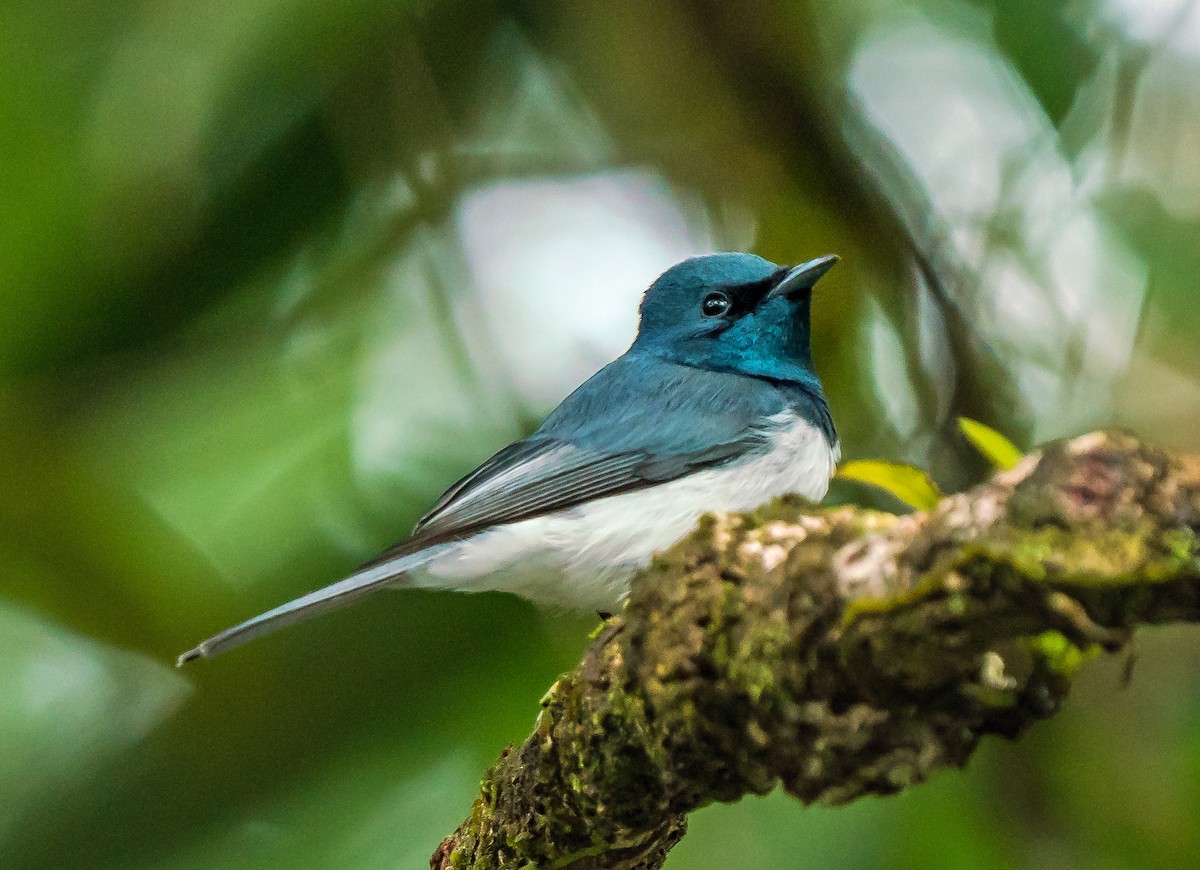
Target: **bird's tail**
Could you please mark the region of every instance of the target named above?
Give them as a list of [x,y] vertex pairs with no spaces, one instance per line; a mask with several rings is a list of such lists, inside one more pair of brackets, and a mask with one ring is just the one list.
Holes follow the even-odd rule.
[[428,562],[442,550],[445,545],[436,545],[412,553],[404,554],[376,563],[368,563],[355,573],[344,579],[279,606],[232,627],[204,641],[178,657],[176,666],[201,658],[211,658],[271,632],[300,622],[350,603],[389,585],[394,585],[408,572]]

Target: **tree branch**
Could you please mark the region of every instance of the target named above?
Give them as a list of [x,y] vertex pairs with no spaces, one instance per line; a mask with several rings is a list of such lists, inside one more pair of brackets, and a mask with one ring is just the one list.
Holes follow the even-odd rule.
[[963,765],[984,734],[1015,735],[1059,709],[1077,668],[1094,650],[1120,650],[1136,625],[1200,618],[1200,457],[1172,457],[1123,433],[1107,431],[1053,444],[967,493],[947,497],[931,512],[899,516],[847,507],[826,509],[788,498],[749,514],[706,517],[696,532],[658,559],[636,580],[625,612],[607,621],[577,668],[557,680],[543,700],[535,731],[518,750],[508,750],[486,774],[471,814],[433,855],[432,868],[658,868],[685,830],[685,813],[708,804],[768,792],[779,785],[805,803],[842,804],[863,795],[896,793],[944,767]]

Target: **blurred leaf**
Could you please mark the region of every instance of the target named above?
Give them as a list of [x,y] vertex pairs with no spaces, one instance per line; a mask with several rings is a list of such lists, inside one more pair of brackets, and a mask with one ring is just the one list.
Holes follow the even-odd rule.
[[174,671],[139,655],[97,643],[20,609],[0,605],[0,685],[5,686],[4,703],[0,705],[0,734],[4,735],[5,751],[0,759],[0,791],[5,797],[0,806],[0,846],[25,825],[34,825],[47,818],[48,803],[73,788],[91,781],[104,764],[120,751],[139,744],[186,696],[189,684]]
[[1008,470],[1015,466],[1023,456],[1022,452],[1007,438],[995,430],[977,421],[964,417],[958,417],[959,429],[970,443],[998,470]]
[[918,510],[929,510],[936,506],[941,497],[940,489],[925,471],[907,464],[873,460],[859,460],[844,464],[837,470],[837,477],[868,484],[884,490],[906,504]]

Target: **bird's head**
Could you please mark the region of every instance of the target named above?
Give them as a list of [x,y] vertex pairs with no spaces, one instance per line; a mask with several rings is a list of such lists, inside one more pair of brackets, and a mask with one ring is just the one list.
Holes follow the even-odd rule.
[[839,259],[830,254],[794,267],[781,267],[755,255],[743,253],[720,253],[690,258],[670,268],[649,287],[641,303],[639,332],[633,348],[684,365],[786,381],[815,382],[810,347],[810,306],[813,286]]

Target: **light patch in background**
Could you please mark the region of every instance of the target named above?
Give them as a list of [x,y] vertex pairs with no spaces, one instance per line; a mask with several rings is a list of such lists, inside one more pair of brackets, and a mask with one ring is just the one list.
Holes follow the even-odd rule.
[[1200,216],[1200,129],[1200,5],[1190,0],[1110,0],[1094,15],[1091,10],[1078,10],[1068,18],[1098,54],[1098,61],[1080,85],[1070,111],[1063,123],[1064,140],[1071,142],[1078,153],[1075,163],[1076,173],[1091,191],[1098,193],[1127,188],[1149,192],[1174,219],[1193,220]]
[[889,154],[895,165],[876,167],[881,185],[940,274],[947,277],[947,292],[1021,387],[1035,440],[1042,440],[1103,423],[1112,415],[1111,386],[1130,359],[1146,285],[1145,267],[1097,213],[1059,147],[1058,134],[1024,81],[986,37],[968,37],[928,22],[888,22],[869,31],[856,48],[848,79],[874,136],[882,136],[888,146],[882,149],[849,126],[846,132],[852,144],[865,154]]
[[957,362],[946,339],[948,329],[944,314],[933,295],[927,282],[919,270],[914,269],[914,284],[918,287],[916,316],[917,320],[917,346],[925,382],[934,400],[933,413],[934,427],[949,415],[954,396],[954,391],[957,378]]
[[145,657],[95,642],[21,609],[0,604],[0,686],[4,686],[4,702],[0,707],[0,733],[6,738],[0,762],[0,848],[16,829],[52,809],[55,797],[88,780],[122,750],[137,743],[176,709],[189,692],[189,684],[173,669]]
[[1118,386],[1122,413],[1117,422],[1121,425],[1136,426],[1138,434],[1150,442],[1179,447],[1185,450],[1194,449],[1196,441],[1196,424],[1197,410],[1200,406],[1200,385],[1192,372],[1180,370],[1146,354],[1138,354]]
[[1115,24],[1127,38],[1155,49],[1187,54],[1200,61],[1200,5],[1193,0],[1105,0],[1100,5],[1099,18]]
[[440,475],[430,473],[430,467],[457,468],[481,460],[498,446],[518,435],[515,410],[506,390],[485,390],[473,366],[470,342],[460,336],[446,306],[465,281],[458,250],[446,232],[421,225],[414,230],[383,273],[366,331],[354,398],[351,446],[356,479],[363,489],[384,504]]
[[877,393],[888,416],[888,422],[902,441],[907,441],[916,436],[920,422],[915,389],[907,370],[907,359],[899,336],[876,300],[871,297],[868,301],[868,312],[863,319],[863,332],[865,340],[864,356],[874,374]]
[[1125,130],[1121,164],[1117,167],[1120,183],[1150,191],[1171,215],[1182,220],[1192,220],[1200,216],[1200,119],[1200,54],[1185,57],[1162,53],[1151,59],[1140,72],[1135,91],[1131,118]]
[[557,178],[505,179],[465,193],[453,216],[469,277],[468,290],[454,297],[461,321],[478,325],[496,356],[501,370],[489,372],[486,360],[479,359],[481,369],[493,378],[510,384],[531,414],[540,415],[553,408],[571,390],[626,349],[636,333],[638,303],[646,287],[669,266],[688,257],[714,250],[711,222],[698,204],[687,202],[655,172],[633,170],[613,171]]

